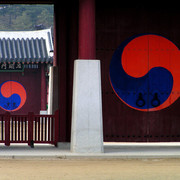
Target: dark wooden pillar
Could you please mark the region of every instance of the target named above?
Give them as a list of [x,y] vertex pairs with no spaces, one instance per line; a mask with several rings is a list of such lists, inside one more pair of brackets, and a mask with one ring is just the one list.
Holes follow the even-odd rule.
[[44,111],[46,110],[47,100],[47,90],[46,83],[45,68],[45,64],[41,64],[41,110],[45,110]]
[[55,4],[54,14],[56,23],[56,34],[55,38],[56,42],[55,41],[56,47],[55,52],[54,52],[56,55],[56,61],[59,71],[59,79],[58,77],[59,85],[59,108],[60,112],[59,117],[59,137],[58,141],[61,142],[66,142],[66,137],[67,125],[66,127],[67,119],[67,10],[66,5],[64,5],[61,1],[60,4]]
[[96,44],[95,21],[95,0],[79,0],[79,41],[78,58],[81,59],[96,59]]

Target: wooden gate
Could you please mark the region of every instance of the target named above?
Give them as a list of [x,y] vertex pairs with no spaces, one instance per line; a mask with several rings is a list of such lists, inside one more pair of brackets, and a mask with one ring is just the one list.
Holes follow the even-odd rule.
[[[23,114],[27,114],[29,111],[29,109],[36,114],[40,113],[41,101],[41,90],[40,86],[41,82],[41,72],[39,68],[24,68],[24,72],[9,72],[5,71],[1,72],[0,70],[0,86],[1,90],[0,95],[0,114],[2,114],[7,111],[11,112],[11,114],[16,114],[18,115]],[[24,65],[24,66],[29,67],[29,66]]]
[[[173,66],[178,66],[179,62],[179,58],[174,58],[174,54],[179,54],[180,38],[179,29],[180,25],[178,22],[180,15],[175,7],[171,8],[170,7],[164,8],[138,6],[134,8],[119,6],[113,0],[110,5],[100,4],[97,3],[96,19],[97,33],[97,59],[101,59],[102,75],[103,122],[104,130],[104,140],[107,141],[134,142],[173,142],[180,141],[180,113],[179,109],[180,105],[180,100],[178,99],[180,92],[178,88],[174,88],[174,82],[180,78],[173,77],[174,75],[172,71]],[[124,98],[119,94],[123,92],[117,92],[113,85],[110,70],[114,54],[120,46],[123,46],[123,52],[126,46],[127,47],[127,53],[126,57],[130,56],[134,58],[134,54],[128,52],[128,49],[140,54],[135,58],[147,57],[148,61],[144,64],[139,65],[136,60],[123,64],[123,67],[127,73],[128,71],[130,76],[137,78],[142,77],[152,69],[152,64],[149,60],[154,58],[155,67],[160,69],[154,75],[154,77],[148,74],[144,89],[132,91],[128,91],[126,87],[124,93]],[[157,47],[153,45],[148,47],[150,41],[148,39],[145,44],[140,43],[141,47],[136,43],[130,47],[128,43],[133,42],[142,37],[148,37],[150,34],[155,35],[162,40],[154,44],[159,45],[162,41],[162,46]],[[179,71],[177,67],[175,76],[179,77]],[[160,103],[167,101],[168,102],[160,107]],[[120,71],[120,64],[116,64],[114,68],[118,67]],[[137,98],[132,103],[133,96]],[[172,45],[175,49],[171,50],[170,46]],[[128,85],[124,82],[123,87]],[[132,74],[136,70],[137,74]],[[166,42],[170,44],[166,46]],[[167,58],[169,60],[162,61]],[[166,65],[162,64],[166,61]],[[179,87],[179,83],[177,83],[177,87]]]
[[34,147],[34,143],[44,143],[53,144],[57,146],[58,139],[59,125],[59,111],[57,110],[54,115],[34,115],[36,114],[30,112],[28,115],[12,115],[8,112],[0,115],[0,143],[5,143],[6,146],[8,146],[12,143],[28,143],[29,146]]

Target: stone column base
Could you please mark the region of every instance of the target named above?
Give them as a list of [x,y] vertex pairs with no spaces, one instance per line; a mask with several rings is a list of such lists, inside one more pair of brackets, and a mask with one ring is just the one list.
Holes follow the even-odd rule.
[[104,151],[103,146],[103,136],[102,113],[102,105],[101,82],[100,60],[75,60],[74,69],[73,95],[72,112],[72,118],[71,141],[71,151],[77,153],[101,153]]

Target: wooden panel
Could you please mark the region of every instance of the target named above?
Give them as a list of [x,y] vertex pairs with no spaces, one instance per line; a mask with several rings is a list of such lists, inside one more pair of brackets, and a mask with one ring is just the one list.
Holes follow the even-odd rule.
[[[26,114],[31,111],[32,112],[36,113],[34,114],[39,114],[40,110],[40,104],[41,100],[40,99],[41,95],[40,90],[41,92],[40,82],[41,78],[39,69],[25,69],[25,71],[23,73],[19,72],[15,72],[9,73],[4,72],[0,74],[0,84],[6,81],[11,81],[20,83],[25,89],[26,93],[26,98],[25,103],[19,110],[10,112],[13,114]],[[5,113],[5,110],[1,108],[0,109],[0,113]]]
[[62,1],[62,6],[58,6],[60,5],[55,6],[56,29],[56,34],[57,34],[56,38],[57,50],[57,62],[59,69],[59,97],[60,119],[60,128],[61,130],[59,136],[59,141],[64,142],[69,142],[70,140],[71,128],[71,123],[72,101],[72,96],[73,76],[74,60],[78,58],[78,7],[79,3],[78,0],[74,0],[73,2],[69,3]]
[[[97,4],[96,18],[97,48],[97,59],[101,59],[102,77],[103,106],[104,136],[104,140],[107,141],[136,142],[140,141],[151,142],[157,142],[162,141],[166,142],[176,141],[180,141],[180,124],[178,120],[180,116],[178,108],[179,109],[180,100],[176,100],[173,104],[159,110],[147,112],[134,109],[128,106],[121,100],[118,97],[114,92],[109,79],[109,67],[113,54],[119,45],[130,37],[150,33],[162,36],[170,40],[178,47],[180,47],[180,34],[178,33],[180,25],[178,22],[180,15],[174,7],[159,8],[141,7],[131,8],[119,6],[113,1],[109,7],[102,4]],[[170,79],[167,78],[166,82],[159,77],[164,75],[162,71],[156,75],[158,76],[155,83],[152,77],[150,77],[149,83],[156,84],[158,96],[161,100],[165,95],[168,87],[164,88],[164,82],[169,84]],[[148,94],[146,101],[151,102],[156,92],[150,88],[144,93]],[[178,96],[179,90],[177,89],[169,94],[173,98],[170,98],[168,103],[171,104],[172,100],[175,96]],[[152,56],[151,48],[148,48],[148,59],[151,58],[156,64],[157,59]],[[170,62],[167,66],[172,67],[173,62]],[[136,63],[130,67],[132,68],[136,68]],[[158,62],[161,59],[158,53]],[[167,55],[165,51],[162,55]],[[149,72],[151,67],[147,67]],[[143,51],[141,48],[141,56]],[[128,67],[128,63],[124,65]],[[169,61],[172,61],[171,57]]]

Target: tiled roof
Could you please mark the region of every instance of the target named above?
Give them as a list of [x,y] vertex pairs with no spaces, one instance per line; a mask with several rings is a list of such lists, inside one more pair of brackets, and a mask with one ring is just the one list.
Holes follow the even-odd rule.
[[45,29],[47,30],[31,31],[4,31],[0,31],[0,63],[5,62],[14,62],[33,63],[44,62],[48,63],[52,63],[53,59],[53,46],[51,33],[50,29]]

